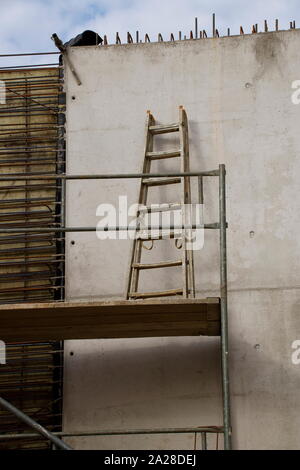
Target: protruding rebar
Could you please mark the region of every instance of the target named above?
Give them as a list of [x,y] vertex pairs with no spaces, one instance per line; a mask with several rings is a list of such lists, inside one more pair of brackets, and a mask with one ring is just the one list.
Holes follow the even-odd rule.
[[267,20],[264,20],[264,31],[267,32],[268,32],[268,25]]
[[213,13],[212,18],[212,33],[213,37],[215,37],[216,31],[216,18],[215,13]]

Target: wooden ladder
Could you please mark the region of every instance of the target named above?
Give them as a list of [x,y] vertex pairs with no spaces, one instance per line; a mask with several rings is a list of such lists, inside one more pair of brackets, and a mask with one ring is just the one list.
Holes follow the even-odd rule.
[[[145,213],[181,210],[181,221],[182,227],[178,236],[178,231],[169,234],[168,238],[181,238],[181,258],[177,260],[165,261],[157,263],[145,264],[141,263],[143,244],[146,240],[158,240],[164,238],[160,231],[158,236],[145,234],[145,230],[137,229],[133,243],[130,263],[126,298],[132,300],[159,297],[177,296],[178,295],[187,298],[195,296],[195,290],[193,256],[193,251],[187,248],[187,229],[185,229],[185,224],[191,223],[186,204],[191,204],[191,198],[190,177],[169,177],[161,178],[142,178],[141,183],[138,204],[143,207],[136,213],[140,221]],[[174,124],[166,125],[156,125],[153,115],[148,110],[146,120],[145,137],[144,160],[142,173],[146,174],[151,172],[151,162],[155,160],[174,158],[180,158],[180,170],[177,172],[189,172],[189,156],[188,123],[186,112],[181,105],[179,108],[179,122]],[[182,285],[178,288],[170,290],[153,292],[139,292],[138,289],[140,271],[146,269],[158,269],[176,267],[181,267],[183,280]],[[176,203],[166,204],[147,206],[148,188],[171,184],[180,184],[181,188],[181,203]],[[180,145],[177,149],[165,151],[153,151],[155,135],[174,133],[179,131],[179,139]]]

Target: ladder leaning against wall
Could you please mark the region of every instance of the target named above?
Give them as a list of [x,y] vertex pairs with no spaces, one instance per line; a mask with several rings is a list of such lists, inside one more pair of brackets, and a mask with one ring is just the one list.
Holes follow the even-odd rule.
[[[138,202],[137,219],[138,223],[135,237],[133,241],[130,262],[127,286],[126,299],[133,300],[174,296],[180,296],[184,298],[195,297],[195,286],[193,252],[187,245],[187,239],[191,240],[191,214],[185,208],[192,203],[190,177],[189,152],[188,119],[184,107],[179,106],[179,122],[165,125],[156,123],[151,111],[147,111],[145,130],[145,140],[142,173]],[[231,430],[230,407],[228,363],[228,332],[227,309],[227,288],[226,223],[225,166],[220,164],[218,172],[207,172],[206,176],[219,176],[219,220],[217,224],[203,225],[203,228],[220,230],[220,296],[221,318],[221,356],[223,400],[223,421],[224,445],[225,449],[231,449]],[[150,240],[152,244],[156,241],[163,239],[163,229],[160,225],[159,232],[153,236],[151,230],[151,223],[145,231],[143,219],[146,215],[153,212],[175,211],[180,209],[182,227],[180,235],[181,245],[181,255],[180,259],[149,263],[142,263],[142,253],[145,241]],[[140,272],[144,270],[150,270],[156,272],[157,269],[166,269],[177,266],[182,268],[182,286],[177,286],[171,290],[149,292],[142,292],[138,291]],[[148,199],[148,188],[153,187],[171,185],[179,185],[180,191],[180,203],[174,202],[155,205],[147,205]],[[155,160],[180,158],[180,172],[189,176],[171,176],[154,178],[147,176],[151,174],[151,163]],[[179,147],[171,150],[154,151],[154,137],[163,134],[169,134],[179,132]],[[203,205],[203,176],[198,176],[199,192],[199,203]],[[170,232],[168,235],[171,239],[176,237],[175,233]],[[206,448],[205,441],[201,448]]]
[[[164,260],[158,263],[142,263],[141,258],[145,240],[150,240],[153,246],[154,240],[164,239],[163,231],[153,235],[147,230],[140,230],[133,243],[127,292],[127,299],[141,299],[158,297],[181,296],[185,298],[194,297],[195,293],[193,251],[187,248],[187,231],[185,227],[189,221],[189,215],[185,209],[191,202],[190,177],[175,177],[173,178],[142,178],[140,187],[138,216],[140,219],[154,212],[170,212],[179,211],[181,215],[182,230],[180,234],[173,232],[168,233],[168,237],[175,238],[175,245],[180,239],[181,258],[174,260]],[[179,122],[170,126],[155,125],[154,116],[148,110],[145,129],[146,139],[145,137],[144,159],[142,173],[146,174],[151,172],[151,164],[154,160],[173,159],[180,159],[180,169],[181,173],[189,172],[189,151],[187,114],[181,105],[179,111]],[[178,266],[182,271],[182,285],[170,290],[151,292],[138,292],[139,276],[141,270],[173,268]],[[178,184],[180,188],[180,202],[175,202],[156,205],[147,205],[149,187],[158,187]],[[154,136],[169,133],[179,132],[179,147],[170,151],[153,151],[154,145]]]

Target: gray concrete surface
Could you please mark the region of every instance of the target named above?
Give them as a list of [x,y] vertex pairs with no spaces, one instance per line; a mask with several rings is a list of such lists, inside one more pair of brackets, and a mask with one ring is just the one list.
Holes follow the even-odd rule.
[[[300,449],[300,415],[298,406],[300,382],[300,365],[291,364],[292,342],[300,338],[299,197],[300,146],[299,131],[300,107],[291,103],[292,82],[300,78],[299,55],[300,30],[236,37],[167,43],[80,48],[72,48],[71,56],[83,84],[78,87],[70,71],[66,72],[67,112],[67,173],[140,172],[142,163],[145,113],[149,108],[160,123],[177,122],[177,106],[184,105],[189,118],[191,170],[213,170],[221,162],[227,166],[228,248],[231,391],[232,396],[233,444],[236,449]],[[210,425],[221,425],[221,415],[218,339],[194,338],[168,339],[69,341],[66,345],[64,404],[64,430],[73,430]],[[130,243],[126,241],[99,241],[94,234],[68,234],[67,239],[66,277],[68,300],[124,297]],[[67,225],[95,225],[99,219],[95,216],[98,203],[115,203],[120,195],[127,194],[130,202],[137,202],[138,181],[108,181],[69,182],[67,189]],[[78,448],[194,448],[194,435],[109,438],[77,438],[68,440]],[[216,295],[219,281],[217,232],[205,234],[204,250],[195,253],[197,296]],[[205,184],[205,222],[215,222],[217,214],[217,185],[210,181]],[[142,280],[147,288],[176,287],[181,279],[174,272],[173,276],[151,276]],[[173,257],[174,247],[157,245],[152,252],[157,259]],[[161,191],[152,202],[163,202],[178,197],[173,190],[170,194]],[[176,169],[174,161],[157,164],[153,169],[161,170]],[[169,148],[174,146],[173,138],[167,137]]]

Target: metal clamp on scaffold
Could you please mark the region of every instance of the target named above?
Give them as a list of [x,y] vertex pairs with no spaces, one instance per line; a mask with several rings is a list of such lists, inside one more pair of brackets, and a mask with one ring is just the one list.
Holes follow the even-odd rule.
[[50,37],[54,42],[56,46],[62,53],[64,57],[65,61],[68,65],[78,85],[81,85],[82,83],[74,67],[72,62],[69,57],[67,47],[65,47],[63,43],[56,33],[52,33],[54,34]]

